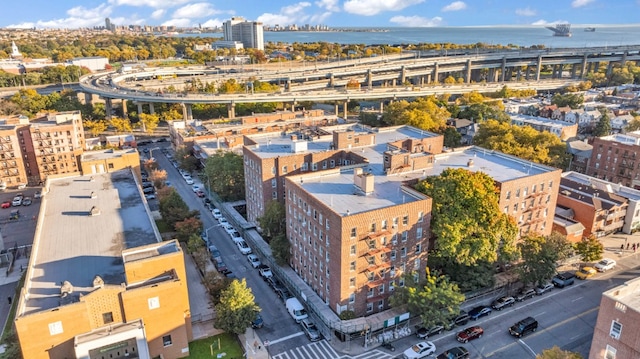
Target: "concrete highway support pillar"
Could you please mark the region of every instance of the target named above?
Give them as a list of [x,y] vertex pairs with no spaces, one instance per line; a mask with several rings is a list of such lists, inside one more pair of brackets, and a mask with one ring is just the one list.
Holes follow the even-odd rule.
[[333,74],[330,74],[329,81],[329,87],[334,87],[335,83],[335,78]]
[[380,110],[381,115],[384,111],[384,101],[381,101],[380,104],[379,108]]
[[465,82],[465,83],[469,84],[471,81],[471,63],[472,63],[471,59],[467,59],[466,67]]
[[576,77],[577,69],[578,64],[573,64],[571,67],[571,78],[575,78]]
[[138,115],[142,114],[143,113],[144,113],[143,107],[143,103],[139,102],[137,102]]
[[84,93],[85,100],[85,104],[93,104],[93,98],[92,94],[88,93]]
[[580,77],[583,78],[586,76],[587,66],[587,55],[586,53],[583,57],[583,59],[581,65],[581,70]]
[[390,81],[392,81],[391,84],[392,87],[396,87],[397,81],[395,78]]
[[121,101],[121,105],[122,109],[123,117],[127,117],[127,101],[126,99],[122,99]]
[[525,79],[527,82],[530,78],[531,67],[529,66],[526,67]]
[[367,74],[367,85],[369,89],[371,89],[373,85],[372,86],[373,78],[372,70],[368,69]]
[[289,78],[288,80],[287,78],[285,90],[287,91],[291,91],[291,79]]
[[336,101],[335,106],[335,115],[338,116],[339,116],[339,105]]
[[432,82],[432,74],[427,74],[426,77],[426,83],[429,84]]
[[107,120],[111,120],[112,116],[113,107],[112,104],[112,99],[110,98],[105,98],[105,108],[106,116]]
[[343,111],[344,117],[343,117],[346,121],[348,114],[348,100],[346,101],[344,101],[343,106]]
[[628,51],[625,51],[622,55],[621,61],[621,65],[624,66],[625,62],[626,64],[628,53]]
[[227,104],[228,116],[229,119],[231,119],[235,118],[235,103],[233,102],[229,102],[231,103]]
[[556,64],[557,65],[553,65],[552,72],[552,77],[553,79],[557,78],[557,69],[558,65]]
[[155,114],[155,112],[154,103],[149,103],[149,111],[151,115]]
[[504,82],[505,81],[506,71],[506,61],[507,61],[506,57],[503,57],[502,61],[501,70],[501,78],[500,82]]
[[522,74],[521,68],[519,65],[516,70],[516,81],[520,81],[521,77],[521,72]]
[[595,63],[595,67],[593,71],[596,73],[599,71],[600,66],[600,62],[599,61]]
[[432,82],[437,83],[439,83],[439,67],[438,63],[436,63],[434,64],[433,77]]
[[406,70],[405,66],[402,66],[401,68],[400,83],[403,84],[406,82]]
[[610,77],[612,73],[613,67],[613,62],[609,62],[607,67],[606,74],[607,77]]

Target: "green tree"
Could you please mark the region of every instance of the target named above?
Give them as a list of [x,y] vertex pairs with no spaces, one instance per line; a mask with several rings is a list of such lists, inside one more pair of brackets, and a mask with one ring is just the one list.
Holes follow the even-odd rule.
[[219,151],[206,159],[205,168],[206,177],[209,182],[210,189],[214,192],[218,194],[223,201],[232,201],[245,198],[245,194],[244,171],[243,156],[227,151]]
[[444,145],[449,148],[453,148],[460,147],[461,143],[462,135],[457,131],[455,127],[447,126],[449,127],[446,127],[443,134],[444,136]]
[[174,188],[172,187],[167,189],[166,195],[160,197],[159,204],[160,211],[165,221],[173,228],[175,228],[175,224],[184,220],[190,217],[196,217],[197,211],[190,211],[188,206]]
[[[389,300],[392,307],[405,307],[410,313],[419,315],[422,320],[424,326],[429,327],[446,323],[452,315],[459,313],[461,304],[465,301],[465,296],[461,294],[456,284],[450,282],[446,276],[438,273],[431,274],[427,269],[425,280],[416,285],[407,285],[397,288]],[[408,279],[407,283],[412,282]]]
[[560,256],[555,247],[553,242],[548,241],[545,237],[534,234],[527,234],[518,244],[522,260],[516,269],[519,275],[520,279],[525,285],[530,284],[541,284],[552,277],[556,271],[556,264]]
[[556,136],[548,132],[540,132],[528,126],[521,127],[510,125],[509,123],[492,120],[488,120],[479,125],[479,129],[474,139],[474,144],[481,147],[502,152],[535,162],[560,168],[565,168],[569,162],[570,155],[566,151],[566,145]]
[[609,116],[605,108],[600,110],[602,114],[595,127],[593,134],[596,137],[606,136],[610,134],[612,129]]
[[270,245],[274,259],[278,265],[283,266],[288,265],[290,258],[290,244],[284,232],[278,234],[271,238]]
[[510,122],[510,117],[503,110],[496,106],[493,106],[487,103],[476,103],[468,106],[461,110],[458,114],[458,118],[463,118],[471,120],[476,123],[481,123],[487,120],[495,120],[508,123]]
[[640,130],[640,116],[634,116],[634,119],[628,123],[626,127],[624,129],[625,132],[632,132]]
[[[199,250],[204,249],[205,245],[205,243],[199,234],[193,234],[188,238],[187,243],[187,248],[189,253],[193,255],[194,255],[194,259],[196,258],[196,254]],[[198,266],[200,267],[200,263]]]
[[491,287],[495,284],[495,264],[492,262],[481,260],[472,265],[466,265],[456,262],[455,259],[434,255],[430,256],[427,264],[430,270],[446,273],[450,280],[456,283],[462,293],[478,290]]
[[553,346],[552,348],[543,350],[542,353],[537,355],[535,359],[583,359],[583,357],[578,353],[563,350],[557,346]]
[[11,97],[10,101],[18,105],[25,115],[32,117],[41,111],[47,108],[48,103],[47,96],[41,95],[37,93],[35,89],[21,89]]
[[247,328],[256,317],[256,314],[260,312],[260,309],[255,302],[255,298],[250,288],[246,287],[246,281],[244,278],[241,280],[233,280],[226,289],[222,290],[220,297],[220,301],[215,307],[217,315],[214,326],[227,332],[235,334],[243,334]]
[[580,255],[582,262],[593,262],[602,259],[604,251],[604,245],[597,239],[593,236],[589,236],[588,238],[583,239],[579,242],[575,243],[575,250]]
[[175,223],[174,226],[177,233],[177,238],[182,242],[188,242],[189,238],[194,235],[199,236],[203,228],[202,222],[198,218],[194,217],[188,217],[181,221]]
[[286,214],[284,205],[276,200],[271,200],[266,206],[264,213],[264,215],[258,218],[258,223],[259,223],[263,233],[268,237],[271,238],[281,233],[285,233],[286,226],[285,217]]
[[551,98],[551,103],[556,105],[559,107],[563,107],[568,106],[573,109],[577,109],[581,107],[584,101],[584,96],[581,94],[573,93],[569,93],[561,94],[557,93]]
[[472,265],[482,260],[493,263],[501,256],[512,257],[516,250],[514,243],[517,235],[517,226],[511,217],[501,211],[498,205],[498,195],[494,180],[489,176],[481,172],[472,172],[465,169],[457,168],[444,170],[439,176],[429,177],[416,185],[417,190],[430,196],[433,200],[431,227],[435,240],[435,254],[464,265]]

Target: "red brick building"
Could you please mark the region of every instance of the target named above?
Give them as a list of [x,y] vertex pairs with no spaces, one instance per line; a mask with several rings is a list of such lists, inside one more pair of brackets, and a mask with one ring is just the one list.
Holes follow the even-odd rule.
[[636,131],[624,134],[617,134],[593,139],[593,148],[586,172],[585,174],[611,182],[634,188],[640,187],[640,131]]

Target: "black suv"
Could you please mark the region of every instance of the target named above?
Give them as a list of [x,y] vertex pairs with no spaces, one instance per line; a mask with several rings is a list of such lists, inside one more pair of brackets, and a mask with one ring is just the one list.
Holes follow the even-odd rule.
[[553,285],[559,288],[563,288],[566,286],[573,285],[575,280],[575,276],[573,273],[569,272],[563,272],[565,273],[560,273],[553,277],[552,281]]
[[462,326],[468,323],[471,318],[470,317],[466,311],[462,310],[461,310],[459,315],[452,317],[447,325],[447,329],[451,329],[455,326]]

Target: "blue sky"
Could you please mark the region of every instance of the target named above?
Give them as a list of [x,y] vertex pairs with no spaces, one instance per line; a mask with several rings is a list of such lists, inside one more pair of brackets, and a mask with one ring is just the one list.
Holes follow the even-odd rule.
[[269,25],[310,24],[322,24],[334,27],[348,26],[371,27],[412,26],[479,26],[502,25],[538,25],[562,22],[569,22],[573,24],[640,24],[640,0],[301,0],[215,0],[211,1],[193,0],[30,0],[15,1],[10,0],[16,6],[6,7],[0,14],[0,27],[74,28],[104,25],[104,20],[107,16],[116,24],[195,26],[218,26],[231,16],[241,16],[250,20],[257,20]]

